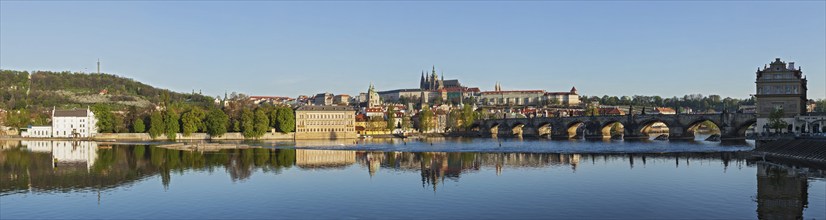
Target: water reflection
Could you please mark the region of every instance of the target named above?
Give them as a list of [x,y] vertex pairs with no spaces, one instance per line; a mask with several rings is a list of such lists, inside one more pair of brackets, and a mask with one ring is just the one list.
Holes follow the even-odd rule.
[[776,164],[759,162],[757,165],[757,210],[759,219],[803,219],[803,211],[807,208],[808,204],[809,177],[813,177],[822,178],[826,176],[826,172],[819,170],[814,170],[795,168]]
[[540,153],[417,152],[397,152],[261,148],[243,149],[226,149],[215,152],[186,151],[162,148],[145,145],[109,145],[92,142],[42,141],[25,141],[21,142],[1,142],[0,161],[0,196],[33,192],[70,192],[76,190],[104,189],[126,186],[148,177],[159,176],[164,187],[168,188],[175,174],[183,175],[190,171],[219,172],[223,170],[232,181],[245,181],[256,175],[278,175],[290,169],[305,170],[337,170],[357,166],[367,178],[402,173],[417,173],[421,175],[421,186],[438,192],[447,180],[459,181],[462,176],[482,172],[494,172],[498,176],[513,170],[538,169],[575,173],[582,169],[593,169],[597,163],[625,166],[630,170],[647,167],[653,161],[657,161],[656,167],[671,166],[678,168],[690,167],[694,164],[714,164],[725,172],[731,164],[739,168],[756,167],[756,208],[759,219],[800,219],[807,208],[809,200],[809,180],[826,176],[825,170],[797,168],[764,162],[747,161],[748,153],[736,152],[689,153],[622,153],[608,154],[588,153],[584,154]]

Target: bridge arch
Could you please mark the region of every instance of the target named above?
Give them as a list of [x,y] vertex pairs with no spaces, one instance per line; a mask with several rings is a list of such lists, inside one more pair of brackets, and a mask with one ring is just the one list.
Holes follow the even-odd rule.
[[537,132],[537,136],[542,137],[548,137],[552,135],[553,128],[551,122],[541,122],[543,123],[539,123],[536,127]]
[[625,131],[625,125],[621,122],[617,120],[612,120],[606,122],[602,124],[600,128],[600,132],[603,138],[620,139],[622,139],[624,135]]
[[577,120],[567,124],[566,129],[567,127],[567,134],[569,139],[578,138],[584,138],[586,129],[587,127],[586,121],[583,121]]
[[523,134],[525,129],[524,129],[526,124],[522,122],[515,122],[510,126],[511,130],[510,128],[511,135],[518,136],[524,135]]
[[690,123],[686,126],[682,136],[686,138],[695,139],[698,134],[707,135],[722,135],[721,125],[713,120],[706,118],[701,118],[696,120],[695,120]]
[[736,128],[736,137],[748,137],[749,135],[749,131],[754,132],[750,135],[756,135],[762,131],[760,128],[757,128],[756,121],[756,119],[750,119],[752,120],[748,120],[743,123],[739,124]]
[[654,135],[656,135],[655,138],[669,137],[672,126],[666,120],[654,119],[640,121],[638,129],[639,134],[642,134],[644,138],[649,138]]

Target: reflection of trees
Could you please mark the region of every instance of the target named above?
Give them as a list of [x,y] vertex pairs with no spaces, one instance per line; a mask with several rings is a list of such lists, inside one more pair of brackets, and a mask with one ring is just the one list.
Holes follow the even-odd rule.
[[93,166],[89,169],[67,166],[52,167],[52,156],[48,153],[31,152],[21,147],[17,147],[0,151],[0,167],[3,175],[0,175],[0,193],[30,190],[80,190],[88,188],[103,188],[114,187],[142,179],[154,175],[159,175],[165,187],[168,187],[173,172],[182,173],[188,170],[203,170],[212,172],[217,168],[225,168],[233,181],[247,179],[257,169],[267,172],[280,173],[282,169],[292,167],[295,162],[295,149],[268,149],[264,148],[248,149],[233,149],[209,152],[185,151],[138,145],[140,146],[115,146],[104,149],[97,149],[97,158]]

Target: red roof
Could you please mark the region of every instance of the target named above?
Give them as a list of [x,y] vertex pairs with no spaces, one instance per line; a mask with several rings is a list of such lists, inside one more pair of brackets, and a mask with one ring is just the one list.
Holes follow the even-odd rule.
[[612,108],[599,108],[599,114],[604,115],[624,115],[625,113],[625,112],[618,108],[614,107]]
[[658,112],[675,113],[676,111],[674,109],[666,107],[657,107],[656,106],[655,111]]

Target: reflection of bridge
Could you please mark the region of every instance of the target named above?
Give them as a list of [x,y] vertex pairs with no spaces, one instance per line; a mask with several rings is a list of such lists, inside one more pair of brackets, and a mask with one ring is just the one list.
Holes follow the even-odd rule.
[[555,139],[566,139],[578,137],[593,138],[605,138],[611,136],[611,128],[614,123],[622,123],[624,138],[629,139],[648,138],[648,132],[655,123],[664,123],[669,129],[669,139],[693,139],[695,131],[702,122],[709,121],[714,124],[721,130],[721,139],[725,140],[738,139],[744,139],[747,128],[756,122],[755,114],[731,113],[722,113],[720,114],[683,114],[665,115],[661,114],[633,115],[580,116],[572,117],[548,117],[526,118],[491,119],[477,121],[473,125],[473,129],[478,129],[480,135],[549,136]]

